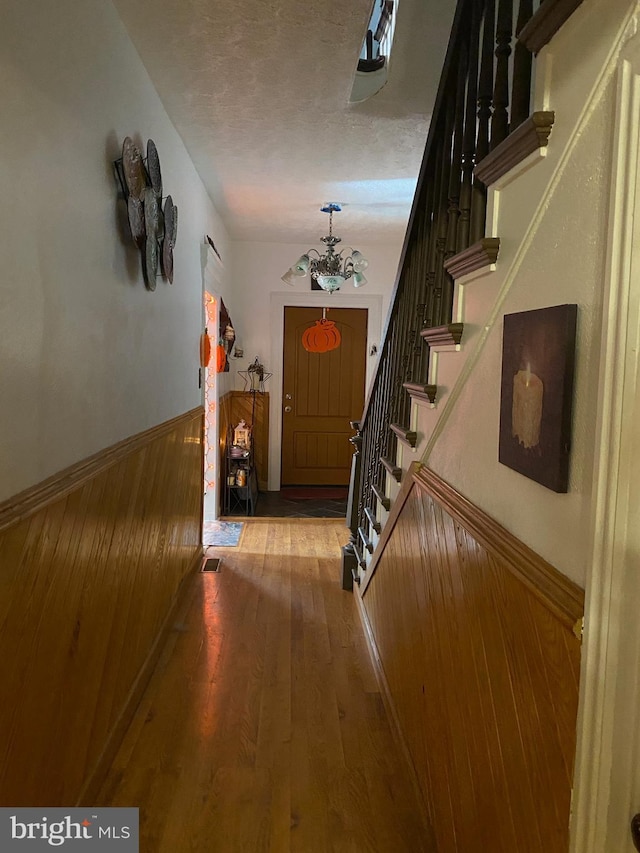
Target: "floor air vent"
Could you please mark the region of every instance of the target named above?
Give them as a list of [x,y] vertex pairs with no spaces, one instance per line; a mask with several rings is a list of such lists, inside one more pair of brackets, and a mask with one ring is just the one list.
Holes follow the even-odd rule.
[[221,560],[218,558],[211,558],[205,560],[201,570],[203,572],[219,572],[221,567]]

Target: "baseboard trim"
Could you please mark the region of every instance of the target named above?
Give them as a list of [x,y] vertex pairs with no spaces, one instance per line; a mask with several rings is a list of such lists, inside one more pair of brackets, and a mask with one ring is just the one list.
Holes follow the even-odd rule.
[[121,712],[106,740],[104,748],[83,787],[75,805],[79,807],[89,807],[93,806],[122,742],[151,678],[171,631],[174,622],[185,601],[189,586],[200,569],[204,556],[202,547],[199,547],[194,555],[186,572],[178,588],[160,629],[134,682]]
[[161,437],[194,419],[203,416],[204,410],[201,405],[185,413],[125,439],[90,456],[68,467],[37,484],[0,503],[0,531],[1,531],[39,511],[78,488],[108,468]]

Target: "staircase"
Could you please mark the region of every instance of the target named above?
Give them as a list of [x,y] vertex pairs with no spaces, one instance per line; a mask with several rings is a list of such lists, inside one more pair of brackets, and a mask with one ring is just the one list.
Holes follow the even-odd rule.
[[[342,587],[350,589],[355,581],[363,593],[375,564],[377,548],[391,514],[398,514],[412,464],[427,461],[494,325],[501,320],[500,307],[516,272],[537,214],[553,192],[553,176],[562,166],[561,159],[536,178],[537,167],[545,162],[556,116],[550,108],[549,71],[545,55],[536,63],[535,58],[580,4],[580,0],[545,0],[535,8],[532,0],[459,0],[424,154],[375,375],[361,419],[353,423],[355,448],[347,519],[352,537],[343,551]],[[515,240],[509,232],[506,249],[500,232],[509,195],[518,183],[528,183],[527,203],[514,212]],[[576,134],[584,114],[584,102],[565,104],[563,136]],[[586,81],[586,99],[593,98],[597,81]]]

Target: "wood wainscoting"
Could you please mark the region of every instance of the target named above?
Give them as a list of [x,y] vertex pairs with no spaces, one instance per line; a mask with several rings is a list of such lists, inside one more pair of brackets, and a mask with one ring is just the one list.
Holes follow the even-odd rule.
[[392,718],[411,764],[435,833],[439,853],[468,853],[473,850],[499,853],[566,853],[576,733],[580,644],[572,629],[583,613],[584,592],[427,469],[417,467],[391,532],[385,537],[372,568],[373,575],[358,601]]
[[0,505],[0,682],[3,696],[0,706],[0,806],[70,806],[80,801],[88,804],[116,749],[145,684],[188,575],[201,561],[203,410],[199,408],[117,444]]

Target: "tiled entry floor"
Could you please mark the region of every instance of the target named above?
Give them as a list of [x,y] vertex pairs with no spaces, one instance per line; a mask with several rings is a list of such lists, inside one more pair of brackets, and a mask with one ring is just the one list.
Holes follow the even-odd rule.
[[[254,517],[320,518],[346,518],[347,491],[345,487],[343,497],[293,498],[289,496],[292,490],[284,490],[280,492],[260,492],[257,500]],[[319,489],[319,494],[326,495],[327,489]],[[306,489],[305,492],[311,494],[312,489]],[[334,490],[333,494],[339,493]]]

